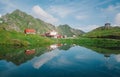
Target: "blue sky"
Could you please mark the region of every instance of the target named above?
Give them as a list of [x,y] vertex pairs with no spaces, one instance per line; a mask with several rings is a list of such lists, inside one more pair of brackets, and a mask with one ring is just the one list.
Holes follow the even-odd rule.
[[86,32],[90,31],[97,27],[102,26],[107,22],[109,22],[113,25],[120,25],[120,0],[0,0],[0,18],[1,16],[1,15],[5,15],[6,13],[10,13],[16,9],[20,9],[20,10],[25,12],[37,18],[39,18],[45,21],[53,24],[57,26],[61,24],[67,24],[74,28],[77,28],[82,30]]

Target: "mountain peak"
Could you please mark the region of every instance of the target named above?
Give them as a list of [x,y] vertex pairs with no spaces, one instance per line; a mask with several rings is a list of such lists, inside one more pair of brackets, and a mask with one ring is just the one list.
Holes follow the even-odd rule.
[[26,13],[18,9],[16,9],[16,10],[11,13],[11,14],[16,16],[20,16],[25,17],[23,16],[28,15]]
[[49,23],[47,23],[39,19],[37,19],[33,17],[32,16],[27,14],[27,13],[20,11],[22,10],[17,9],[10,14],[8,14],[3,17],[4,22],[5,20],[6,25],[5,29],[8,30],[13,30],[21,32],[25,32],[23,31],[28,28],[35,29],[36,31],[36,33],[41,34],[43,34],[52,30],[55,30],[59,32],[59,34],[70,36],[77,35],[75,36],[82,34],[81,31],[71,28],[69,25],[65,24],[66,25],[61,25],[57,27],[56,27],[53,25]]

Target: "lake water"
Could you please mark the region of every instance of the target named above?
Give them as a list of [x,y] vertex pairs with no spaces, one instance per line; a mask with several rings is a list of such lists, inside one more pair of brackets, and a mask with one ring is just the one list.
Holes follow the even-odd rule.
[[117,54],[111,53],[98,53],[98,52],[82,46],[72,45],[65,45],[63,46],[59,44],[60,45],[51,45],[50,47],[42,48],[37,48],[25,49],[27,48],[21,49],[16,48],[11,49],[7,48],[0,48],[0,77],[120,77],[120,55],[118,52]]

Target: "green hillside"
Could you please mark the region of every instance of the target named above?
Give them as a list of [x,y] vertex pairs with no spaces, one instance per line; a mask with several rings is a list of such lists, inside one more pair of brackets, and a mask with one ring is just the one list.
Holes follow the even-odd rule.
[[48,39],[50,38],[41,37],[38,35],[32,35],[34,34],[30,35],[31,34],[27,35],[26,34],[14,31],[6,31],[2,29],[0,29],[0,45],[6,45],[21,46],[35,46],[33,45],[37,46],[41,46],[48,45],[54,42],[52,41],[54,40]]
[[102,26],[102,27],[97,28],[92,31],[87,33],[82,36],[86,37],[99,38],[109,38],[116,39],[120,39],[120,27],[117,27],[119,26],[113,27],[111,26],[107,28],[106,26]]
[[36,30],[37,34],[45,34],[43,33],[48,32],[52,30],[56,30],[57,31],[58,29],[59,34],[70,36],[75,35],[80,35],[81,33],[81,31],[74,29],[73,29],[68,26],[66,27],[65,25],[65,27],[61,25],[61,26],[58,27],[58,28],[53,25],[49,23],[47,23],[39,19],[37,19],[33,17],[30,15],[26,14],[26,13],[21,11],[17,9],[18,10],[16,10],[9,14],[7,14],[3,16],[2,17],[0,20],[4,21],[2,22],[4,23],[0,23],[0,27],[4,29],[5,30],[9,31],[13,30],[18,32],[22,32],[23,33],[26,28],[31,28]]
[[30,15],[29,15],[24,12],[19,11],[21,10],[17,10],[13,11],[11,14],[7,14],[1,18],[3,19],[5,24],[6,24],[6,27],[3,28],[6,30],[14,30],[20,32],[25,32],[23,31],[27,28],[32,28],[36,30],[38,34],[39,33],[44,33],[50,30],[55,29],[55,27],[54,26],[39,19],[34,18]]

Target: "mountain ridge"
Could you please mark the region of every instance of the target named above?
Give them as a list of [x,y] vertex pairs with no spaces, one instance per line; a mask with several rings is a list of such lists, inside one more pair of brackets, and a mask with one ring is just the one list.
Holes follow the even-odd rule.
[[[3,25],[1,27],[5,29],[3,30],[14,30],[18,32],[25,32],[23,31],[27,28],[32,28],[36,30],[37,34],[44,34],[45,33],[53,30],[58,31],[59,34],[64,35],[71,36],[75,35],[78,36],[84,33],[83,31],[76,29],[71,28],[70,26],[68,25],[70,28],[69,29],[65,29],[70,33],[72,33],[67,35],[65,32],[63,34],[62,32],[66,30],[63,30],[62,31],[61,27],[59,29],[59,26],[57,27],[49,23],[47,23],[40,19],[35,18],[30,15],[26,14],[28,13],[23,12],[18,9],[16,9],[16,10],[9,14],[7,14],[3,16],[2,17],[3,23],[1,24],[0,25]],[[63,28],[64,26],[65,25],[62,26]],[[70,29],[72,30],[69,30]]]

